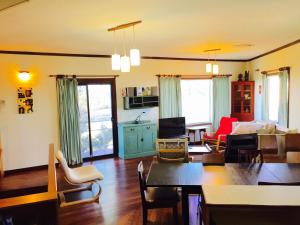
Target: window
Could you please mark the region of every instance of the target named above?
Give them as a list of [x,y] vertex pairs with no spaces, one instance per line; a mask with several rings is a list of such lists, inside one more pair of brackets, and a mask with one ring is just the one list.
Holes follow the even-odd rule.
[[278,121],[279,100],[279,76],[277,75],[273,75],[275,76],[268,76],[268,95],[269,113],[269,120],[276,121]]
[[182,114],[186,119],[186,124],[193,124],[206,123],[211,122],[212,102],[212,80],[210,79],[185,80],[184,80],[184,78],[181,82],[182,107]]

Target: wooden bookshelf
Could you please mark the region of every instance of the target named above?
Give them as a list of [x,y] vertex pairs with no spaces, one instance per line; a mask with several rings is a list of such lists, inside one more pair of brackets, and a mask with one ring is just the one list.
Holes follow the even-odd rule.
[[233,81],[231,84],[231,117],[239,118],[237,119],[240,121],[250,121],[254,120],[254,99],[255,95],[254,90],[254,85],[255,85],[254,81]]

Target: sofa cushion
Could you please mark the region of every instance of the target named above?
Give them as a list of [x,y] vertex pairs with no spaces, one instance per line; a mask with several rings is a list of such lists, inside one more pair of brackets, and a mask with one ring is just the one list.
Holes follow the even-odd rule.
[[234,129],[231,134],[232,135],[247,134],[256,133],[265,126],[261,125],[263,124],[259,124],[254,122],[245,122],[243,123],[239,123]]

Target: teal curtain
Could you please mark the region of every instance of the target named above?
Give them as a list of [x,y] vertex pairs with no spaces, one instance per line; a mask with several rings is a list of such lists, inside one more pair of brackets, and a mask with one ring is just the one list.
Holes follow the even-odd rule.
[[78,96],[77,88],[78,84],[76,79],[71,79],[63,78],[61,79],[57,79],[57,87],[58,107],[59,117],[60,139],[61,149],[69,165],[74,165],[82,163],[80,133],[79,119]]
[[229,116],[230,114],[230,106],[229,99],[230,101],[229,92],[229,78],[227,77],[214,77],[213,80],[213,128],[215,132],[218,129],[220,120],[223,116]]
[[269,120],[269,98],[268,94],[269,94],[268,86],[268,82],[267,75],[263,74],[262,75],[262,109],[262,120]]
[[159,78],[160,98],[160,118],[165,118],[180,117],[182,114],[181,93],[180,77],[161,77]]
[[279,92],[279,103],[278,120],[278,124],[282,126],[287,128],[288,126],[288,118],[289,114],[288,103],[288,90],[289,70],[284,70],[279,72],[279,83],[280,87]]

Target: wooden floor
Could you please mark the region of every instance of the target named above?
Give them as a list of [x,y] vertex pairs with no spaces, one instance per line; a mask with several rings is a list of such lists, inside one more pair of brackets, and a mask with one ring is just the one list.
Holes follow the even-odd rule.
[[[149,168],[153,157],[149,158],[135,159],[130,160],[112,159],[106,159],[95,161],[91,163],[96,166],[98,170],[104,174],[104,180],[101,181],[102,191],[99,204],[95,203],[82,205],[72,206],[59,209],[59,225],[142,225],[142,213],[137,172],[137,165],[141,159],[143,160],[146,172]],[[42,169],[37,171],[24,172],[8,176],[0,182],[0,189],[2,190],[24,186],[28,187],[47,184],[47,171]],[[177,221],[173,221],[172,211],[168,209],[155,209],[148,212],[148,225],[171,225],[175,224],[182,225],[180,212]],[[196,211],[197,205],[197,195],[190,197],[190,224],[193,225],[199,224]],[[60,190],[69,188],[69,185],[64,181],[62,171],[58,167],[58,189]],[[179,213],[181,210],[181,206],[179,203]]]

